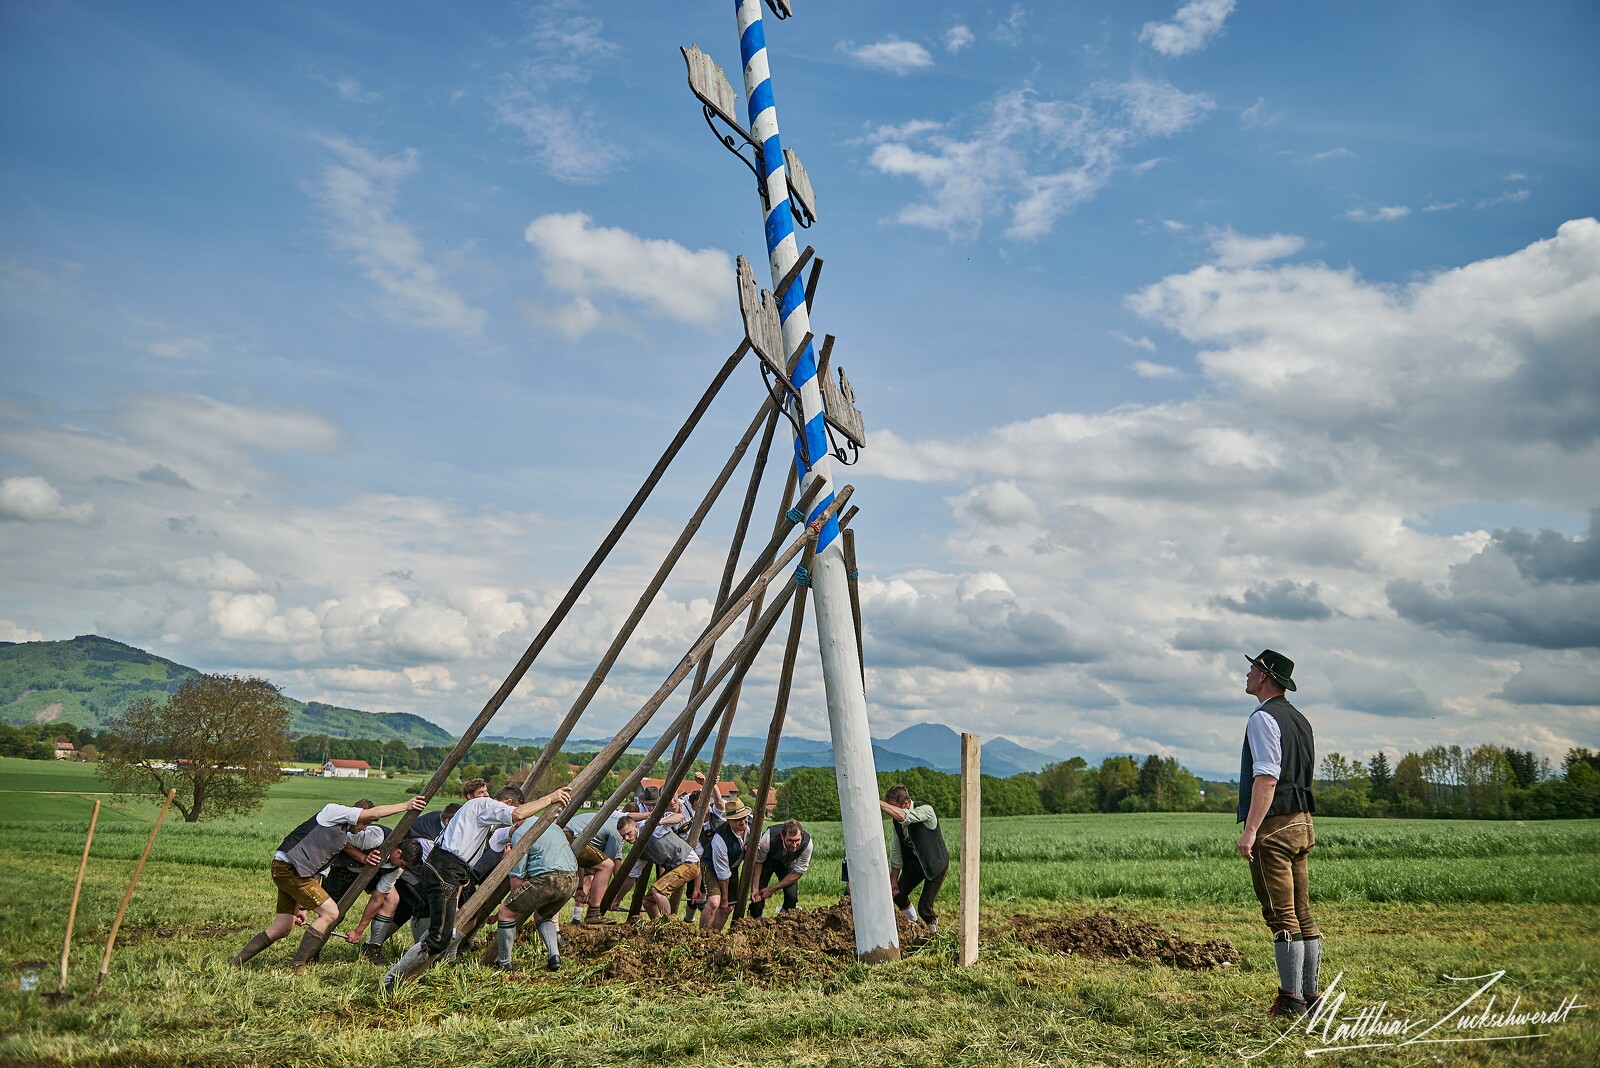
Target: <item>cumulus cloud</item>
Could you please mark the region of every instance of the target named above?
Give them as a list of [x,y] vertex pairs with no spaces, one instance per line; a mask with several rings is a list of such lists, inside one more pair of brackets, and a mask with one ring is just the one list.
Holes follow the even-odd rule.
[[976,38],[972,31],[965,25],[958,25],[947,31],[944,37],[946,50],[952,54],[957,53],[974,43]]
[[1513,675],[1508,679],[1498,696],[1514,705],[1547,705],[1593,707],[1600,703],[1600,665],[1592,656],[1574,651],[1532,653],[1521,658]]
[[19,643],[40,641],[44,638],[42,632],[21,627],[9,619],[0,618],[0,641]]
[[[1129,296],[1130,310],[1194,348],[1202,380],[1188,398],[1097,412],[1056,412],[953,439],[910,440],[889,427],[876,434],[861,476],[953,485],[944,550],[953,567],[986,578],[985,595],[1067,627],[1067,637],[1034,635],[1034,660],[1064,659],[1115,697],[1111,708],[1075,712],[1072,736],[1137,752],[1141,735],[1162,737],[1202,768],[1236,745],[1242,654],[1269,645],[1297,658],[1306,702],[1348,713],[1318,726],[1326,748],[1352,748],[1343,738],[1396,737],[1384,723],[1426,721],[1426,738],[1474,744],[1499,735],[1518,702],[1549,704],[1540,746],[1579,744],[1597,692],[1543,667],[1545,656],[1585,666],[1566,674],[1588,680],[1600,640],[1600,562],[1596,559],[1593,476],[1600,459],[1600,223],[1575,219],[1550,237],[1504,255],[1397,284],[1369,281],[1351,268],[1242,256],[1169,276]],[[884,602],[872,608],[904,629],[868,640],[869,659],[899,664],[915,640],[939,651],[938,664],[1008,671],[1015,692],[992,700],[1009,709],[1051,699],[1031,692],[1023,672],[980,653],[963,662],[944,651],[953,633],[966,636],[956,575],[914,573],[878,576]],[[1525,506],[1588,517],[1588,529],[1576,534],[1502,522],[1499,529],[1423,532],[1423,518],[1460,501],[1490,502],[1509,519]],[[1183,730],[1146,721],[1150,709],[1182,709]],[[914,631],[905,606],[928,607],[927,634]]]
[[65,504],[59,491],[46,479],[36,476],[24,476],[4,479],[0,484],[0,519],[31,523],[46,522],[84,522],[93,515],[93,505],[88,503],[69,505]]
[[384,294],[380,305],[387,314],[407,323],[469,334],[479,333],[487,319],[486,313],[468,302],[446,282],[440,269],[429,259],[422,242],[411,227],[398,217],[399,188],[417,170],[419,154],[412,148],[396,156],[382,157],[343,138],[331,137],[322,141],[338,161],[327,166],[309,192],[334,224],[329,236]]
[[881,174],[911,178],[928,194],[897,213],[899,222],[966,236],[976,235],[985,220],[998,214],[1008,217],[1007,237],[1030,241],[1049,233],[1061,215],[1093,196],[1113,179],[1129,150],[1152,138],[1170,137],[1200,121],[1214,105],[1206,95],[1184,92],[1164,82],[1135,79],[1122,84],[1098,84],[1076,100],[1048,100],[1026,90],[1006,92],[989,102],[964,134],[950,128],[898,130],[899,136],[868,136],[878,142],[869,162]]
[[194,489],[193,485],[172,469],[163,464],[157,463],[138,472],[137,477],[140,481],[168,486],[183,489]]
[[1165,22],[1148,22],[1143,25],[1139,40],[1163,55],[1175,57],[1201,50],[1212,42],[1221,32],[1224,22],[1234,9],[1235,0],[1191,0],[1178,8],[1172,20]]
[[1345,217],[1353,221],[1366,223],[1394,221],[1408,216],[1412,211],[1409,207],[1401,205],[1380,207],[1375,209],[1363,207],[1352,208],[1345,212]]
[[1273,583],[1254,583],[1239,597],[1213,597],[1210,603],[1215,607],[1233,612],[1275,619],[1295,620],[1326,619],[1333,615],[1332,610],[1320,600],[1318,584],[1314,582],[1302,585],[1291,580],[1286,579]]
[[1182,377],[1182,371],[1170,365],[1154,363],[1149,361],[1135,361],[1132,365],[1133,370],[1140,378],[1155,379],[1168,379]]
[[869,618],[877,664],[908,665],[932,662],[946,669],[972,667],[1026,668],[1086,662],[1101,657],[1105,651],[1100,643],[1048,612],[1042,611],[1020,598],[998,574],[969,575],[953,582],[938,576],[903,576],[885,584],[866,583],[862,590],[864,618]]
[[1472,558],[1452,567],[1447,583],[1429,585],[1412,579],[1396,579],[1387,587],[1391,605],[1403,618],[1446,634],[1462,634],[1493,642],[1505,642],[1551,649],[1600,648],[1600,544],[1595,537],[1598,513],[1591,513],[1588,534],[1570,539],[1548,528],[1534,535],[1522,529],[1494,530],[1492,540]]
[[1304,246],[1304,239],[1296,235],[1277,233],[1262,237],[1251,237],[1238,234],[1230,228],[1220,230],[1213,230],[1207,235],[1217,263],[1223,267],[1247,267],[1287,257],[1299,252]]
[[933,63],[932,57],[923,45],[895,37],[891,37],[879,42],[858,46],[847,42],[839,44],[839,50],[856,62],[864,66],[898,75],[904,75],[931,67]]
[[568,304],[539,312],[542,318],[575,340],[625,309],[707,328],[720,322],[732,307],[734,270],[729,255],[718,249],[691,250],[671,240],[644,238],[620,228],[595,226],[589,216],[580,212],[541,216],[527,226],[524,236],[538,257],[546,284],[572,298]]

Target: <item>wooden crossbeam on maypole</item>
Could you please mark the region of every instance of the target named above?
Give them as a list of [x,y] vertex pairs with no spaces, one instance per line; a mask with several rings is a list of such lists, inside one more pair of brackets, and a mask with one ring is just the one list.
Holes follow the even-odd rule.
[[[430,798],[434,796],[526,674],[570,612],[632,522],[726,382],[751,347],[746,338],[727,359],[624,510],[572,584],[557,607],[504,680],[419,793]],[[352,904],[372,881],[378,869],[364,866],[338,903],[338,916],[327,928],[332,932]],[[327,941],[327,936],[308,926],[292,961],[296,971],[302,971]],[[385,855],[403,841],[417,813],[406,811],[380,847]]]

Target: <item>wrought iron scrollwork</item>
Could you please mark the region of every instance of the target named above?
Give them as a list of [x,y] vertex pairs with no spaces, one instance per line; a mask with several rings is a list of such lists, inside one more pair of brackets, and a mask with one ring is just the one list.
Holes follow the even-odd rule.
[[[718,124],[721,117],[709,104],[702,104],[702,111],[708,126],[721,144],[747,167],[755,178],[759,194],[765,210],[770,210],[765,182],[763,178],[764,160],[761,147],[746,136],[742,130],[735,126],[734,133],[724,133]],[[754,157],[754,161],[744,155],[745,146],[750,149]]]

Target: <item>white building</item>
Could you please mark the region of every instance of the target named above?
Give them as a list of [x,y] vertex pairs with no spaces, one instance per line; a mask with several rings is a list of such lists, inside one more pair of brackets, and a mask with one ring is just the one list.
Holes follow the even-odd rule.
[[330,759],[322,767],[322,777],[338,777],[367,778],[370,770],[370,765],[365,760],[350,760]]

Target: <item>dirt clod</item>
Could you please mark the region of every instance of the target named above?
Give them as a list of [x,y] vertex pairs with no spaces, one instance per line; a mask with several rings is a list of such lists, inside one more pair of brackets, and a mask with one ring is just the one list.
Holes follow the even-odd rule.
[[1014,916],[1011,925],[1017,939],[1032,948],[1095,959],[1141,960],[1194,969],[1212,968],[1235,964],[1241,960],[1241,954],[1227,940],[1215,940],[1199,943],[1186,941],[1149,923],[1120,920],[1102,911],[1076,919],[1064,919],[1052,917]]

